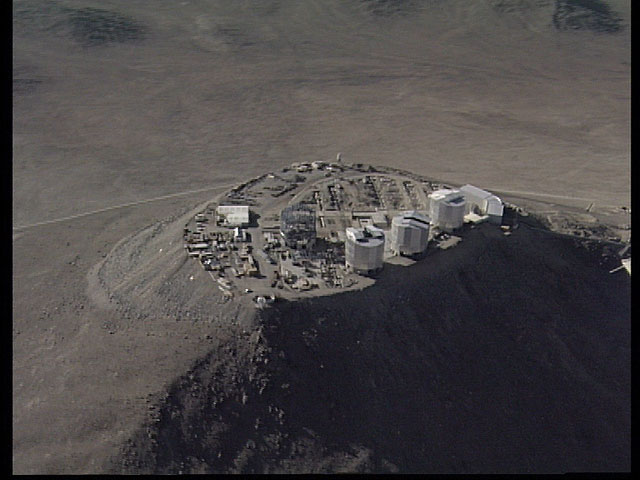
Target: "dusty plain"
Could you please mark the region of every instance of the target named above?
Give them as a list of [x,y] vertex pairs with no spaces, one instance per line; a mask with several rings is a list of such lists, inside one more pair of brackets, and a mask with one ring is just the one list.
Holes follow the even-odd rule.
[[[15,0],[13,10],[13,467],[15,473],[102,473],[147,419],[148,407],[199,360],[225,343],[225,322],[249,322],[234,305],[221,304],[210,322],[159,318],[127,318],[92,286],[94,268],[123,240],[160,221],[184,214],[231,184],[299,161],[330,160],[340,151],[348,161],[393,166],[454,183],[470,183],[527,197],[527,193],[554,195],[555,209],[578,203],[609,209],[630,204],[630,1],[606,1],[620,19],[621,30],[561,29],[552,20],[560,2],[544,1],[266,1],[100,2]],[[594,463],[599,469],[623,468],[628,461],[621,436],[622,453],[610,463]],[[481,458],[466,463],[467,471],[488,471]],[[453,461],[433,465],[443,471],[466,470]],[[553,467],[581,468],[581,463],[566,465],[554,458]],[[617,425],[623,433],[628,425],[619,418],[604,430]],[[530,471],[539,471],[540,459],[532,459]],[[620,327],[615,340],[625,339],[625,326]],[[220,335],[211,335],[212,323],[220,326]],[[344,467],[329,460],[329,471]]]

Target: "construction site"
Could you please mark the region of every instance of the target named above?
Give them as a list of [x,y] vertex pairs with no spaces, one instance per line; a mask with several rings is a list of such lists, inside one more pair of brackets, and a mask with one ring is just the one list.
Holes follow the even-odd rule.
[[[495,195],[468,185],[459,190],[411,173],[384,167],[343,163],[339,153],[335,162],[294,163],[278,172],[268,173],[241,184],[221,195],[186,223],[183,234],[187,255],[200,263],[226,298],[242,295],[253,297],[256,307],[263,308],[279,298],[325,295],[339,290],[363,288],[372,284],[386,263],[408,266],[435,251],[453,247],[463,238],[464,224],[474,225],[488,220],[500,227],[504,205]],[[508,236],[510,226],[502,226]]]

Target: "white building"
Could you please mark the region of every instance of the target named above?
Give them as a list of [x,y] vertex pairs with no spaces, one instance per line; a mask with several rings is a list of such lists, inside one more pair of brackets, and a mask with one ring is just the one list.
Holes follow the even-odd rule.
[[504,206],[500,198],[491,193],[471,185],[465,185],[459,189],[464,195],[466,203],[466,211],[476,213],[474,210],[478,210],[480,214],[489,216],[489,222],[500,224],[502,220]]
[[449,232],[459,228],[463,225],[465,210],[465,200],[464,196],[460,190],[450,189],[440,189],[433,192],[429,195],[430,205],[430,215],[432,225],[439,228],[440,230]]
[[234,227],[241,227],[249,225],[249,206],[231,205],[219,205],[216,210],[218,221],[225,226]]
[[247,242],[248,240],[247,231],[239,227],[235,227],[234,232],[234,242]]
[[415,211],[408,211],[401,215],[395,216],[392,220],[390,238],[390,248],[393,253],[397,255],[411,255],[420,253],[426,250],[428,241],[430,225],[430,218]]
[[384,233],[381,229],[371,226],[367,226],[362,229],[350,227],[346,229],[345,254],[345,261],[347,269],[360,273],[371,273],[382,269],[383,263],[384,248],[385,240]]

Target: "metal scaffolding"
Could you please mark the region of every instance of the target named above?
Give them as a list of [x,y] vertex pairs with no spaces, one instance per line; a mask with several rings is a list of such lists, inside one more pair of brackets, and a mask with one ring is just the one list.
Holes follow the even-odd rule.
[[306,204],[300,203],[296,203],[283,209],[280,216],[281,222],[281,233],[287,246],[291,248],[307,248],[312,245],[316,237],[316,213],[314,208]]

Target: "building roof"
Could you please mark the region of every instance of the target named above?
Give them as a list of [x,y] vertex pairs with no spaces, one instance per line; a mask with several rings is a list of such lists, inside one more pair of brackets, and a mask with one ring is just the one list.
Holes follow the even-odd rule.
[[431,193],[428,197],[432,200],[440,201],[444,201],[448,203],[459,203],[464,202],[464,196],[460,190],[452,189],[440,189]]
[[347,227],[346,230],[346,234],[349,239],[356,241],[364,238],[364,229],[362,229],[351,227]]
[[381,229],[377,227],[371,225],[367,225],[364,230],[368,233],[371,237],[376,238],[384,237],[384,231]]
[[403,217],[405,219],[412,220],[416,220],[414,221],[427,224],[431,224],[430,223],[431,220],[429,216],[418,212],[418,211],[414,210],[412,211],[408,211],[404,212]]
[[489,214],[496,215],[502,215],[503,209],[502,204],[502,200],[497,196],[491,193],[481,189],[472,185],[467,184],[460,188],[463,193],[468,194],[487,201],[487,209]]
[[249,206],[243,205],[221,205],[216,208],[217,213],[225,216],[228,223],[232,224],[249,223]]
[[381,224],[386,223],[386,215],[384,211],[377,211],[373,213],[371,217],[374,223],[376,223]]
[[408,211],[400,215],[395,216],[392,221],[392,225],[402,226],[406,227],[409,226],[422,229],[429,229],[430,223],[430,218],[423,214],[421,214],[416,211]]
[[463,186],[459,189],[464,193],[467,193],[483,199],[490,197],[493,194],[484,190],[469,184],[468,184]]
[[245,205],[219,205],[217,208],[217,212],[220,213],[226,214],[231,213],[244,213],[244,212],[248,213],[249,209],[249,206]]
[[384,231],[371,225],[368,225],[364,228],[358,228],[350,227],[346,228],[346,237],[364,247],[376,247],[383,243],[384,243]]

